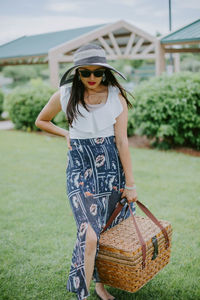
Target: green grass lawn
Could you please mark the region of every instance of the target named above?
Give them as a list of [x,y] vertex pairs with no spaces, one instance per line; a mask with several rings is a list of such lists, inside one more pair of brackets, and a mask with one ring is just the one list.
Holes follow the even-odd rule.
[[[75,223],[66,194],[65,172],[67,159],[67,144],[64,138],[13,131],[0,131],[0,229],[0,299],[9,300],[38,299],[76,299],[75,295],[66,291],[66,285],[76,233]],[[140,201],[147,205],[157,218],[169,220],[172,224],[173,232],[171,261],[168,265],[140,290],[134,294],[108,287],[108,290],[121,300],[133,299],[142,300],[180,300],[200,299],[200,190],[200,159],[171,151],[165,152],[163,151],[131,148],[134,174]],[[91,284],[89,300],[97,299],[94,293],[94,283]]]

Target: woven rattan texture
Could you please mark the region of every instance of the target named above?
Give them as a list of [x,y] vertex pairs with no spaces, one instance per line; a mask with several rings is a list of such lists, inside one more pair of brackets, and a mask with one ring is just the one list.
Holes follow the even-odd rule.
[[[169,237],[170,245],[166,250],[165,239],[161,230],[148,218],[139,216],[135,216],[136,220],[146,244],[147,250],[146,255],[146,265],[144,269],[142,269],[142,251],[133,222],[132,218],[130,217],[101,235],[100,242],[100,248],[97,260],[98,273],[102,282],[108,285],[131,292],[135,292],[139,289],[151,279],[165,266],[169,263],[171,246],[172,228],[170,222],[159,220],[160,222],[167,231]],[[158,242],[158,256],[153,261],[152,259],[154,248],[152,241],[152,237],[156,235]]]

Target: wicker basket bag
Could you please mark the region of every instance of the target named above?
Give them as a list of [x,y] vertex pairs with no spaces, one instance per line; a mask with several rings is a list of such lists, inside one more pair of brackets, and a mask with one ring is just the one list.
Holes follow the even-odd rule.
[[107,285],[127,291],[132,292],[136,292],[158,273],[161,269],[169,263],[170,257],[172,230],[171,224],[167,221],[161,220],[158,221],[148,209],[140,202],[136,201],[137,205],[143,210],[148,217],[134,216],[129,204],[129,207],[131,214],[128,218],[110,229],[106,230],[122,208],[125,203],[126,199],[122,199],[118,204],[115,210],[105,226],[104,230],[101,234],[99,243],[99,252],[96,262],[101,282]]

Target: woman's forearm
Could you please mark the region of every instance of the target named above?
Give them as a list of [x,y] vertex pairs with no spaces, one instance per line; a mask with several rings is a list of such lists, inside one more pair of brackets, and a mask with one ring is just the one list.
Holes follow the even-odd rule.
[[63,136],[63,137],[67,135],[68,133],[68,131],[64,129],[57,126],[50,121],[44,121],[40,120],[41,121],[37,121],[35,124],[37,127],[43,130],[56,135]]
[[133,186],[135,182],[134,179],[132,167],[132,164],[130,152],[128,146],[128,139],[127,141],[125,140],[117,145],[117,150],[118,148],[120,158],[123,168],[125,175],[125,179],[127,187],[128,186]]

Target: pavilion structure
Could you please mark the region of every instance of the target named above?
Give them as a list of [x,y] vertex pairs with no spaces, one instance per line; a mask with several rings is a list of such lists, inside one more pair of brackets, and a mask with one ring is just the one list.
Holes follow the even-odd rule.
[[180,70],[180,65],[179,54],[182,53],[200,53],[200,19],[199,19],[194,22],[187,25],[160,38],[160,61],[161,71],[162,73],[165,69],[165,58],[166,54],[171,53],[173,53],[174,61],[174,71],[177,72]]
[[[155,60],[156,72],[157,76],[165,71],[165,58],[168,53],[174,53],[174,72],[179,71],[179,53],[184,52],[200,52],[199,43],[200,45],[200,19],[174,32],[160,38],[155,37],[135,26],[123,20],[118,21],[110,24],[104,24],[49,33],[30,36],[25,36],[0,46],[0,66],[30,64],[49,64],[50,72],[50,81],[52,86],[58,87],[59,81],[59,63],[69,63],[73,61],[73,54],[75,50],[84,44],[89,43],[95,43],[101,46],[105,49],[108,60],[128,59],[133,60],[141,59],[146,60],[151,59]],[[194,45],[199,45],[189,49],[187,45]]]

